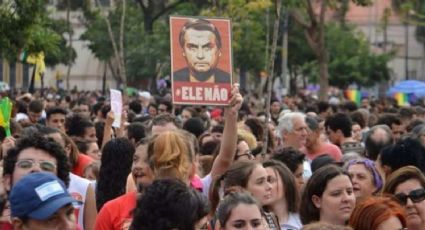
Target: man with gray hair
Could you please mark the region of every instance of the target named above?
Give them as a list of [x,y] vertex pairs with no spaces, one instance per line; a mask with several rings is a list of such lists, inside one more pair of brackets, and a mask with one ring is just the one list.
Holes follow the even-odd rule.
[[[279,118],[279,122],[277,127],[277,131],[282,140],[282,147],[291,147],[302,152],[305,150],[305,146],[307,142],[308,131],[308,127],[305,120],[306,115],[300,112],[290,112],[285,114]],[[310,163],[308,161],[304,160],[302,167],[304,181],[307,181],[310,176],[312,175]]]
[[365,145],[365,156],[372,160],[376,160],[378,156],[383,148],[390,145],[394,143],[394,138],[391,129],[386,125],[374,125],[369,131],[366,136]]
[[306,141],[307,141],[308,129],[307,125],[305,121],[305,114],[298,112],[289,112],[284,115],[279,119],[279,123],[277,129],[278,134],[282,139],[283,143],[283,147],[292,147],[298,150],[300,150],[305,147]]

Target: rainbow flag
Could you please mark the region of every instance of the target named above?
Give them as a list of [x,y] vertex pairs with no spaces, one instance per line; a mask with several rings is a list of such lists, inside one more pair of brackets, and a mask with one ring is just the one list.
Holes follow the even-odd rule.
[[345,93],[345,97],[349,100],[354,102],[358,105],[360,105],[361,101],[361,92],[359,90],[349,89],[351,90],[346,90]]
[[408,106],[409,104],[409,96],[405,93],[398,92],[393,95],[397,102],[398,106]]
[[7,138],[8,137],[11,136],[10,127],[10,121],[12,109],[13,105],[11,101],[8,97],[6,97],[1,100],[0,101],[0,126],[1,126],[5,129]]

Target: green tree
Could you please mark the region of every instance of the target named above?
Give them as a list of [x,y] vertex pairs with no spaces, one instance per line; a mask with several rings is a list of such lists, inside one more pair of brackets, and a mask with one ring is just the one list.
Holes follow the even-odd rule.
[[68,23],[64,20],[54,20],[50,18],[46,20],[46,26],[52,29],[56,34],[61,35],[57,45],[58,45],[59,52],[51,52],[47,51],[47,56],[46,54],[45,61],[47,66],[54,66],[58,64],[63,64],[68,65],[73,64],[77,55],[75,49],[68,45],[67,44],[67,40],[64,35],[73,29],[69,27]]
[[[307,44],[307,43],[303,29],[297,24],[293,20],[289,20],[288,33],[288,71],[291,94],[296,94],[297,88],[297,80],[298,76],[304,76],[304,78],[308,78],[310,71],[305,71],[312,68],[308,66],[313,66],[317,64],[315,55],[312,50]],[[306,80],[303,81],[306,82]]]
[[[347,1],[343,0],[323,0],[319,1],[307,0],[305,1],[289,1],[289,5],[291,9],[292,18],[303,28],[307,42],[315,54],[319,67],[319,85],[320,83],[319,99],[326,100],[329,83],[329,52],[326,46],[325,24],[326,14],[329,9],[336,9],[347,6]],[[357,5],[367,5],[371,3],[371,0],[350,0]]]
[[422,4],[418,6],[416,15],[415,15],[417,23],[417,26],[415,32],[415,36],[418,41],[423,45],[423,73],[425,73],[425,3],[423,2],[420,3]]
[[[425,2],[422,0],[392,0],[393,9],[400,17],[405,26],[406,30],[405,40],[407,48],[409,40],[408,35],[408,31],[409,25],[416,25],[415,36],[419,42],[423,43],[424,48],[424,63],[425,61]],[[405,66],[405,71],[406,79],[408,76],[408,70],[409,72],[408,63],[408,49],[406,49]]]
[[[169,73],[170,66],[169,51],[169,44],[168,15],[173,14],[181,14],[196,15],[200,10],[196,7],[204,1],[157,1],[150,0],[146,1],[131,1],[127,3],[126,11],[126,22],[122,24],[122,18],[123,8],[120,3],[117,7],[105,12],[98,9],[92,9],[85,14],[87,30],[81,38],[90,41],[89,47],[96,57],[103,61],[107,62],[111,71],[117,80],[121,80],[116,57],[116,52],[112,49],[113,45],[111,37],[116,41],[120,40],[121,35],[123,39],[123,46],[118,52],[122,52],[123,62],[126,72],[126,79],[129,85],[136,86],[141,86],[142,82],[148,81],[152,92],[156,91],[156,79],[161,75]],[[124,33],[120,33],[120,28],[123,28]],[[105,19],[109,20],[109,26]]]
[[202,12],[203,15],[210,16],[215,16],[231,18],[232,22],[232,37],[234,66],[239,72],[242,84],[248,72],[252,72],[254,76],[258,76],[260,71],[265,70],[266,60],[265,61],[267,43],[266,28],[267,26],[264,20],[266,10],[273,7],[271,0],[257,0],[253,1],[243,0],[236,1],[225,0],[221,1],[215,1],[212,7]]
[[[325,26],[326,42],[326,46],[329,53],[329,79],[330,85],[341,88],[345,88],[351,84],[355,83],[361,86],[372,86],[378,83],[389,80],[390,76],[390,71],[387,65],[393,56],[393,52],[382,54],[375,54],[370,49],[370,45],[361,33],[355,31],[355,27],[348,25],[343,26],[335,23],[330,23]],[[309,51],[303,50],[310,59],[303,63],[301,56],[290,62],[295,64],[296,70],[310,77],[311,81],[317,82],[320,77],[318,69],[320,68],[317,60],[313,60]],[[297,44],[294,49],[299,48],[301,44]],[[303,55],[301,52],[297,56]]]
[[70,58],[66,58],[64,54],[68,51],[65,41],[62,34],[63,30],[62,23],[48,18],[47,11],[45,5],[45,1],[41,0],[23,0],[19,1],[3,1],[0,5],[0,36],[0,55],[10,61],[15,61],[22,50],[25,50],[29,53],[36,53],[44,51],[46,59],[46,64],[52,66],[61,63],[67,64],[74,61],[75,55]]

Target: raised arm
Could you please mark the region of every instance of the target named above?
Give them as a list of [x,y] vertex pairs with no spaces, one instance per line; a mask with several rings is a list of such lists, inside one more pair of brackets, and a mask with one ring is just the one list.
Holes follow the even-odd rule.
[[239,92],[239,84],[235,83],[232,88],[232,96],[231,101],[229,106],[225,108],[225,112],[224,116],[225,120],[224,129],[220,149],[219,153],[216,158],[213,164],[211,171],[211,176],[214,180],[218,176],[222,174],[229,168],[233,161],[236,150],[237,144],[237,124],[238,112],[241,107],[243,100],[242,96]]
[[112,130],[112,126],[114,119],[114,113],[111,111],[109,111],[106,118],[104,128],[103,140],[102,142],[101,149],[103,149],[104,145],[111,140],[113,132]]

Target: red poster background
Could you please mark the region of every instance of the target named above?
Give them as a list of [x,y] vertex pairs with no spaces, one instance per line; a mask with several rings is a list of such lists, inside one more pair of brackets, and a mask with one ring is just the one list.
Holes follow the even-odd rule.
[[[189,19],[198,18],[200,17],[191,17],[172,16],[170,19],[170,36],[171,58],[171,70],[172,76],[174,72],[186,67],[187,67],[186,59],[182,56],[183,51],[179,43],[179,34],[181,29],[187,21]],[[231,28],[230,19],[203,18],[214,24],[220,33],[222,45],[221,50],[221,55],[218,62],[217,68],[229,73],[232,77],[232,60],[231,53],[232,55],[231,46]],[[176,84],[172,82],[173,99],[173,103],[178,104],[198,104],[223,105],[227,105],[229,100],[220,102],[206,101],[188,101],[184,100],[180,97],[176,97]],[[210,87],[212,84],[221,88],[225,88],[229,90],[229,97],[232,83],[228,84],[199,83],[196,83],[197,86],[206,87]],[[177,85],[181,86],[182,84],[180,81]],[[188,86],[193,86],[193,82],[192,84],[188,84]]]

